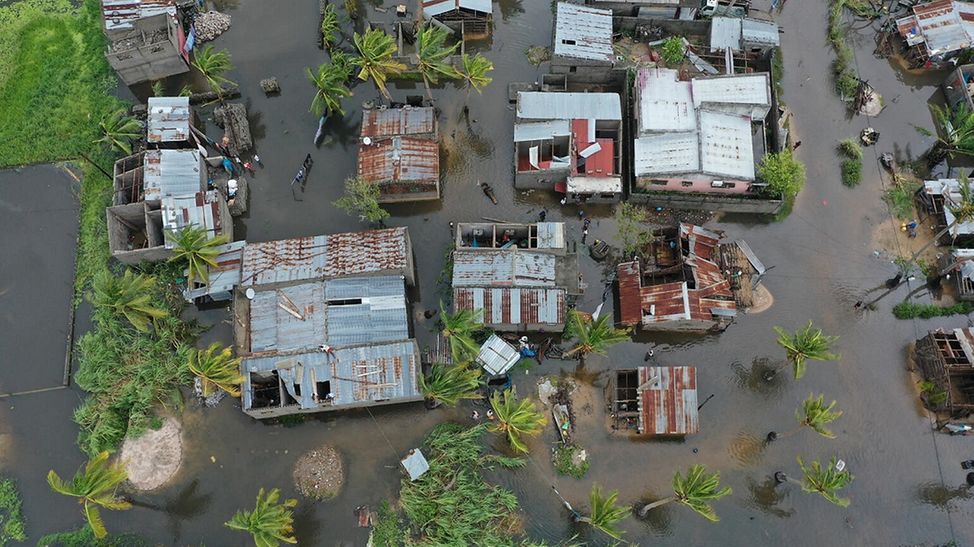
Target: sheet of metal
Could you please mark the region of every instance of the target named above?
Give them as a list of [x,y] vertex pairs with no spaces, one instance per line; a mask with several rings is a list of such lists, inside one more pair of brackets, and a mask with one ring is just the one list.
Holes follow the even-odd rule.
[[700,160],[699,139],[696,133],[687,133],[677,132],[646,135],[636,138],[634,142],[634,171],[637,176],[641,176],[698,172],[700,168]]
[[144,196],[145,201],[158,201],[165,196],[175,196],[192,195],[203,190],[202,175],[206,171],[198,150],[194,149],[167,150],[147,150],[144,155],[144,168],[143,172]]
[[565,321],[566,304],[565,291],[560,289],[502,288],[466,287],[456,287],[454,291],[454,307],[458,310],[483,310],[483,323],[492,326],[545,325],[563,325]]
[[424,17],[433,17],[462,8],[468,10],[488,15],[492,14],[492,5],[491,0],[423,0],[422,4]]
[[745,255],[750,263],[755,269],[759,275],[763,275],[766,271],[766,268],[747,243],[745,240],[739,240],[735,242]]
[[190,136],[190,106],[188,97],[150,97],[148,101],[147,114],[147,141],[151,143],[159,143],[182,142],[189,140]]
[[640,135],[662,132],[693,132],[697,126],[697,119],[690,82],[680,81],[678,71],[662,68],[648,68],[639,70],[636,81]]
[[474,251],[458,250],[454,252],[453,287],[499,287],[503,286],[514,287],[554,287],[556,275],[556,257],[546,253],[518,250],[478,250]]
[[325,282],[327,338],[327,344],[337,347],[365,344],[372,344],[400,340],[409,339],[409,321],[405,291],[405,284],[401,276],[381,276],[330,280]]
[[613,121],[622,121],[620,96],[615,93],[542,92],[518,92],[517,109],[517,117],[521,120],[591,119]]
[[125,30],[134,28],[134,23],[139,19],[165,13],[172,15],[176,13],[175,0],[102,0],[102,7],[104,22],[106,30],[111,31]]
[[557,56],[604,62],[610,65],[614,59],[612,44],[612,11],[563,2],[558,2],[557,7],[554,37],[554,55]]
[[697,407],[697,395],[696,372],[695,367],[639,367],[638,372],[640,388],[640,432],[649,435],[674,435],[681,436],[697,433],[699,429],[699,419]]
[[713,175],[729,177],[739,180],[755,180],[755,163],[750,118],[702,110],[699,114],[700,128],[700,157],[702,172]]
[[710,39],[710,51],[713,52],[729,49],[735,51],[740,50],[740,45],[742,33],[742,24],[741,19],[729,17],[715,17],[711,18]]
[[535,225],[537,232],[538,248],[549,249],[561,249],[565,248],[564,223],[558,222],[540,222]]
[[556,136],[566,136],[571,134],[570,124],[570,120],[550,120],[548,121],[536,122],[516,123],[514,127],[514,142],[526,142],[542,140],[549,140]]
[[370,144],[360,144],[358,158],[358,176],[373,182],[437,182],[439,178],[439,148],[436,139],[412,137],[393,137],[393,138],[374,141]]
[[620,322],[625,325],[638,325],[642,320],[640,291],[641,285],[639,263],[634,261],[621,263],[617,265],[618,295],[620,310]]
[[436,118],[435,109],[431,107],[413,107],[407,106],[400,108],[378,108],[363,110],[361,137],[382,138],[397,136],[412,135],[436,134]]
[[161,211],[165,242],[166,248],[173,248],[175,243],[168,234],[177,232],[186,227],[195,227],[203,229],[206,233],[207,239],[213,239],[223,233],[225,222],[230,222],[230,218],[224,218],[225,207],[222,195],[216,190],[205,192],[199,192],[195,194],[176,196],[164,196],[161,201]]
[[[250,303],[249,340],[251,353],[270,352],[284,352],[314,349],[326,343],[327,331],[324,284],[319,283],[309,283],[272,290],[257,291]],[[294,315],[294,310],[299,314],[300,318]]]
[[[770,106],[771,102],[770,80],[768,73],[753,73],[741,75],[726,75],[702,78],[694,78],[691,84],[693,104],[698,109],[705,105],[735,105],[758,106],[760,112]],[[728,110],[720,109],[725,112]]]
[[482,346],[476,359],[477,363],[481,365],[488,374],[493,376],[503,374],[510,370],[520,359],[520,355],[514,347],[495,334],[492,334]]
[[742,20],[741,37],[744,42],[748,44],[760,44],[772,47],[778,47],[780,44],[780,37],[777,24],[770,21],[764,21],[746,18]]
[[215,260],[217,267],[208,267],[208,283],[192,288],[187,287],[183,292],[184,298],[190,301],[203,296],[221,293],[229,293],[235,286],[240,284],[241,269],[243,249],[247,241],[236,241],[218,247],[219,253]]

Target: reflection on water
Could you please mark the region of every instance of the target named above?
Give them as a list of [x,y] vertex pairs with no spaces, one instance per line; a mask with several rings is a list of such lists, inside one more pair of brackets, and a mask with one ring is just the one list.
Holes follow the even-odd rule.
[[731,456],[743,466],[753,465],[760,462],[764,455],[767,445],[764,439],[761,439],[746,431],[741,431],[731,442],[729,449]]
[[779,485],[775,480],[773,476],[767,476],[763,482],[758,483],[752,477],[747,477],[747,484],[749,495],[746,502],[747,505],[775,517],[782,518],[787,518],[791,516],[795,513],[794,509],[783,509],[777,506],[788,497],[789,489],[786,485]]
[[750,366],[746,368],[742,362],[733,362],[731,366],[735,374],[735,380],[738,386],[768,398],[779,398],[787,383],[786,364],[783,360],[774,360],[768,357],[756,357],[752,362]]
[[952,503],[956,500],[966,500],[974,497],[969,486],[963,485],[956,487],[949,487],[937,482],[925,482],[917,486],[917,491],[916,495],[918,500],[925,504],[931,505],[948,512],[953,510]]
[[[313,545],[319,544],[318,540],[321,529],[321,522],[316,516],[315,504],[309,500],[300,500],[298,507],[295,510],[293,527],[294,525],[295,537],[301,538],[302,544]],[[348,515],[349,520],[353,518],[353,515]]]
[[646,504],[651,503],[662,498],[662,496],[651,496],[635,504],[632,509],[632,514],[639,520],[644,523],[654,536],[661,537],[667,537],[673,535],[672,526],[672,513],[678,502],[669,503],[655,508],[649,511],[645,517],[639,517],[639,510]]

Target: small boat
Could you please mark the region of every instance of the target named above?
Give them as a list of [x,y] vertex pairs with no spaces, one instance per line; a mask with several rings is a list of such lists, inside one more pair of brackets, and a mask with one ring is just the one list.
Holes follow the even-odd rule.
[[895,171],[895,162],[894,157],[891,153],[887,152],[880,155],[880,160],[881,164],[885,169],[891,173]]
[[491,201],[494,205],[498,204],[498,201],[491,186],[489,184],[481,182],[480,185],[484,193]]
[[327,115],[322,115],[319,120],[318,128],[316,134],[314,138],[314,145],[317,146],[320,144],[324,136],[324,129],[327,119]]

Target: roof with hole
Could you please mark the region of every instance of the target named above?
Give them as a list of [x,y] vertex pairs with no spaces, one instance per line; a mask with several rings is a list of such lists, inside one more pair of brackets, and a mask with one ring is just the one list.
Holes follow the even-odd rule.
[[611,10],[600,9],[560,1],[557,6],[554,36],[554,55],[564,57],[612,63],[614,56],[612,46],[613,27]]
[[680,436],[698,433],[699,423],[696,372],[696,367],[674,366],[672,367],[638,367],[638,376],[639,432],[643,434],[665,436]]

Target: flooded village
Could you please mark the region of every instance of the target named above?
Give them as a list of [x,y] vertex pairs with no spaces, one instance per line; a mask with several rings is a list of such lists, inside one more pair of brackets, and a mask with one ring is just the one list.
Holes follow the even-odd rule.
[[[970,4],[963,2],[734,2],[450,0],[131,2],[92,0],[60,11],[27,0],[0,20],[16,39],[0,42],[0,119],[21,120],[24,82],[66,94],[54,77],[33,81],[24,60],[43,48],[42,24],[90,25],[79,49],[95,55],[111,99],[41,137],[27,124],[0,148],[0,240],[7,251],[0,276],[0,545],[609,545],[965,545],[974,543],[971,411],[974,407],[974,200],[968,187],[974,153]],[[77,131],[85,143],[45,157],[30,149],[72,142]],[[87,68],[54,74],[68,84]]]

